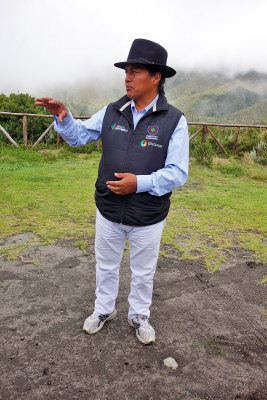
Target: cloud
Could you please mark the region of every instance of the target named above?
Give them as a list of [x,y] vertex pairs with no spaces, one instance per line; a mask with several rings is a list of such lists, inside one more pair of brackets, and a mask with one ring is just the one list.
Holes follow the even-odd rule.
[[127,2],[120,0],[109,1],[67,0],[22,0],[1,1],[0,28],[1,69],[0,84],[0,91],[5,92],[11,91],[34,92],[41,88],[67,84],[74,85],[86,79],[102,79],[108,81],[124,75],[113,66],[114,62],[125,60],[134,37],[142,37],[156,41],[167,48],[169,55],[168,64],[180,69],[194,69],[232,71],[245,71],[252,68],[267,73],[267,54],[265,50],[265,17],[267,13],[267,4],[265,0],[254,0],[253,5],[250,1],[232,0],[219,1],[215,0],[167,0],[163,2],[154,0]]

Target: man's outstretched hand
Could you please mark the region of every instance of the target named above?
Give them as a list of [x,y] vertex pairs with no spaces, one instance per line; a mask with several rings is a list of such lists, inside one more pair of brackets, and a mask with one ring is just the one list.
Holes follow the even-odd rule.
[[48,97],[44,97],[42,98],[37,98],[35,104],[37,106],[42,106],[46,108],[47,108],[47,110],[53,114],[58,116],[58,120],[61,124],[63,120],[67,115],[68,113],[68,110],[65,105],[61,102],[57,100]]
[[125,195],[131,193],[136,192],[137,186],[137,180],[136,175],[129,173],[115,173],[116,178],[121,178],[121,180],[119,181],[107,181],[106,183],[108,188],[115,193],[121,195]]

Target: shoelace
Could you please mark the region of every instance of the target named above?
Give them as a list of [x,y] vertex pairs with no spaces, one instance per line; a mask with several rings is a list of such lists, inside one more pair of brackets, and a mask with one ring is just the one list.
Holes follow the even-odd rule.
[[[149,321],[147,317],[142,315],[138,315],[133,319],[134,323],[135,324],[139,326],[144,326],[144,327],[149,325]],[[134,322],[137,321],[137,324]]]
[[103,321],[108,318],[110,314],[104,314],[106,315],[101,314],[97,316],[99,317],[98,318],[102,321]]
[[100,319],[102,321],[106,319],[109,315],[110,314],[105,315],[101,314],[96,313],[98,312],[93,312],[93,313],[90,318],[93,319]]

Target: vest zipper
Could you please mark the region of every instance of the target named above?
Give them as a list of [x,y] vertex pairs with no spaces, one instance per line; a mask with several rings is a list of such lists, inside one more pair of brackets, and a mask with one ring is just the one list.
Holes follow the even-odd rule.
[[[148,113],[146,113],[137,123],[135,128],[134,126],[127,116],[128,115],[126,115],[122,113],[124,112],[120,111],[128,121],[130,126],[132,125],[131,133],[131,137],[129,142],[127,152],[126,154],[128,154],[128,151],[130,147],[132,139],[132,135],[135,131],[139,122],[148,115],[149,115],[155,112],[152,108],[152,111]],[[121,208],[120,223],[123,224],[123,221],[125,217],[125,196],[121,196]],[[124,169],[125,163],[124,161],[123,169]]]
[[120,221],[121,219],[120,223],[123,224],[123,222],[125,215],[125,205],[124,196],[121,196],[121,216]]
[[[124,223],[122,222],[125,216],[125,195],[123,195],[121,199],[121,223]],[[135,129],[133,126],[131,130],[131,135],[128,146],[126,154],[127,156],[131,143],[132,139],[133,141],[132,135]],[[125,169],[125,165],[127,158],[126,156],[122,169],[124,170]]]

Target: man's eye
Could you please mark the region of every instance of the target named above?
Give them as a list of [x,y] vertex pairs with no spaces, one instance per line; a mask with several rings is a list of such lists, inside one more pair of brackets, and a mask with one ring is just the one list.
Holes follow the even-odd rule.
[[129,71],[125,70],[125,74],[129,73],[128,72],[132,74],[136,74],[139,72],[136,70],[131,70]]

